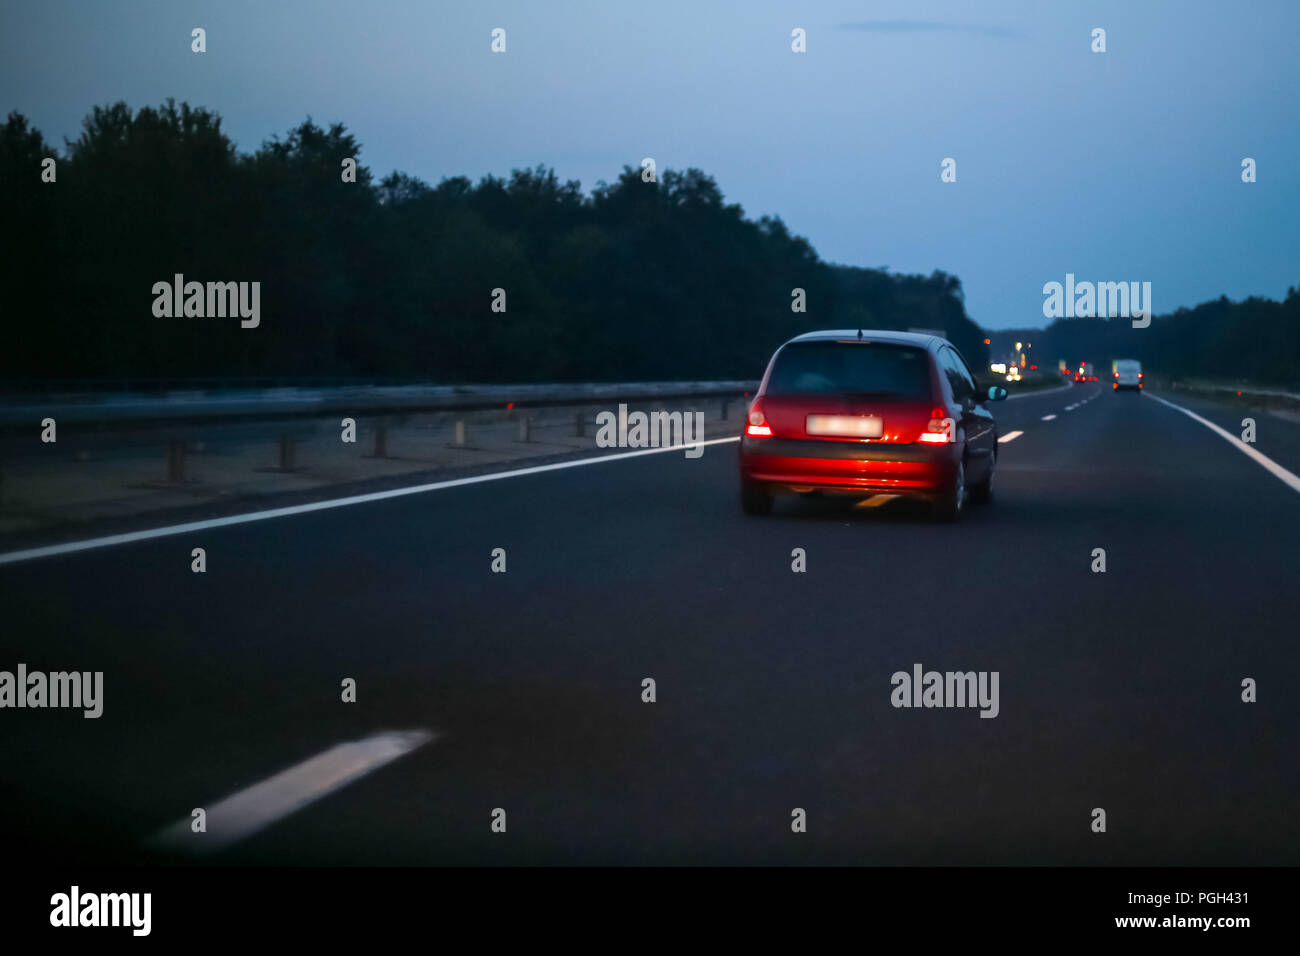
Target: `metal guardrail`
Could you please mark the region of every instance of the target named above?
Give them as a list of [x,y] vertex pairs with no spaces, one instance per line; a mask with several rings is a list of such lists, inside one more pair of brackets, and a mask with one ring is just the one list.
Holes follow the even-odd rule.
[[[10,464],[40,458],[46,445],[38,439],[44,419],[55,419],[60,440],[72,437],[78,461],[100,461],[111,455],[151,457],[161,452],[167,464],[158,477],[172,487],[188,486],[188,457],[193,452],[273,441],[279,446],[275,465],[268,461],[258,471],[297,472],[300,444],[339,427],[341,419],[352,418],[366,432],[367,458],[389,459],[389,436],[413,417],[442,417],[451,448],[473,448],[468,435],[472,422],[508,423],[516,442],[527,446],[542,425],[528,410],[557,409],[569,435],[584,438],[592,426],[592,406],[611,408],[618,403],[664,405],[673,400],[710,400],[720,403],[720,420],[727,421],[729,408],[757,389],[756,381],[463,386],[350,386],[312,389],[302,387],[210,392],[194,389],[145,394],[140,393],[27,395],[21,403],[0,403],[0,456]],[[552,434],[558,422],[549,419],[545,426]]]
[[1259,388],[1246,383],[1235,384],[1231,383],[1173,379],[1165,379],[1165,385],[1171,390],[1176,391],[1180,388],[1197,391],[1220,392],[1250,396],[1282,398],[1300,402],[1300,393],[1281,390]]
[[294,387],[213,392],[195,388],[145,393],[51,393],[40,397],[25,395],[0,404],[0,429],[30,428],[47,417],[66,423],[107,427],[128,427],[322,417],[333,414],[378,416],[429,412],[554,407],[627,401],[736,396],[756,391],[758,381],[664,382],[527,385],[387,386]]

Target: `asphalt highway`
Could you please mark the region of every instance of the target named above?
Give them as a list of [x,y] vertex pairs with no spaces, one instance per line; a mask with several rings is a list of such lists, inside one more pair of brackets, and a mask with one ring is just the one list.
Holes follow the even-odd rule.
[[[744,517],[738,502],[734,443],[711,444],[696,460],[672,450],[0,565],[0,669],[103,671],[103,716],[43,708],[0,710],[1,840],[12,858],[57,863],[145,862],[161,856],[278,864],[714,863],[1295,865],[1300,862],[1300,652],[1297,648],[1299,493],[1211,429],[1150,394],[1114,393],[1100,382],[994,405],[1002,441],[993,504],[973,507],[959,525],[938,525],[905,500],[866,510],[832,500],[781,500],[770,518]],[[891,674],[925,670],[999,673],[997,717],[972,708],[901,708],[891,705]],[[1300,472],[1300,423],[1261,416],[1255,448],[1282,468]],[[221,826],[159,846],[157,836],[203,806]],[[1239,436],[1239,409],[1163,395]],[[396,755],[382,732],[416,733]],[[207,572],[190,571],[194,547],[206,549]],[[1257,703],[1242,702],[1243,679],[1257,681]],[[505,548],[506,573],[492,572],[494,548]],[[806,572],[791,571],[794,548],[805,550]],[[806,811],[806,832],[791,831],[794,809]],[[342,701],[344,679],[356,681],[356,702]],[[656,701],[643,702],[644,679],[654,679]],[[1095,808],[1105,809],[1106,832],[1094,832]]]

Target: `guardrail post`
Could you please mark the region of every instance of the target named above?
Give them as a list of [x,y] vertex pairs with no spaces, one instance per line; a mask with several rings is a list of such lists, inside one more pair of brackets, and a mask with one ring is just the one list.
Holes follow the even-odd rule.
[[721,404],[720,419],[726,421],[728,413],[729,399],[723,398]]
[[583,412],[580,409],[575,415],[575,437],[584,437],[584,433],[585,425]]
[[279,449],[279,470],[289,472],[294,470],[294,462],[295,442],[289,435],[282,435],[280,438]]
[[185,446],[183,442],[177,441],[169,442],[167,453],[168,481],[173,482],[184,482]]
[[387,435],[387,425],[379,423],[376,427],[373,457],[378,458],[387,458],[387,453],[386,443]]
[[467,446],[466,425],[464,419],[457,419],[454,424],[454,432],[451,447],[458,448],[464,448]]
[[530,431],[531,419],[527,416],[524,416],[519,419],[518,426],[518,442],[531,442]]

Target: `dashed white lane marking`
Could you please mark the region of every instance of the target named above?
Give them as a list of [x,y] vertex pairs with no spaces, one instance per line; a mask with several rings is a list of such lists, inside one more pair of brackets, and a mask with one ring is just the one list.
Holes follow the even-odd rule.
[[343,743],[265,780],[206,807],[206,832],[192,832],[192,818],[187,816],[155,834],[146,845],[159,851],[204,854],[220,851],[431,741],[435,735],[426,730],[380,733],[362,740]]
[[0,565],[181,534],[359,504],[456,487],[648,455],[739,441],[739,436],[704,441],[689,445],[677,445],[631,451],[437,482],[242,514],[17,551],[0,554]]
[[1073,411],[1073,410],[1078,407],[1078,404],[1074,405],[1068,406],[1063,410],[1067,412]]
[[998,438],[998,443],[1006,443],[1014,440],[1025,433],[1021,430],[1014,430]]
[[1147,396],[1190,417],[1215,433],[1252,459],[1295,491],[1300,492],[1300,477],[1274,461],[1216,424],[1177,404],[1147,393]]
[[1051,421],[1058,417],[1054,414],[1050,414],[1042,417],[1041,421]]

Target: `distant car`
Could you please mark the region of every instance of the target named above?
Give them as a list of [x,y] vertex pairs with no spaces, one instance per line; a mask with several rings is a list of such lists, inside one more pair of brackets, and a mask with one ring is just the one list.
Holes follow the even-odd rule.
[[928,500],[940,520],[957,521],[968,503],[990,500],[998,450],[997,425],[984,403],[1007,398],[1007,389],[995,385],[981,392],[967,363],[952,344],[940,336],[876,330],[814,331],[786,342],[773,355],[748,413],[739,448],[741,505],[747,514],[769,514],[775,494],[820,491],[867,498],[880,494],[905,495]]
[[1118,360],[1115,364],[1113,390],[1117,391],[1121,389],[1133,389],[1140,392],[1143,387],[1143,374],[1141,364],[1138,360]]
[[1080,367],[1074,378],[1074,382],[1079,382],[1098,381],[1092,363],[1083,363]]

